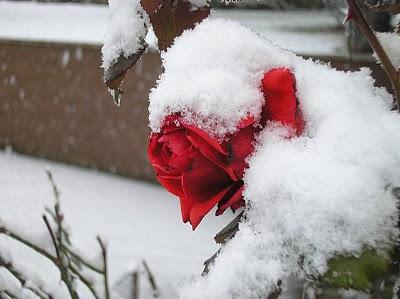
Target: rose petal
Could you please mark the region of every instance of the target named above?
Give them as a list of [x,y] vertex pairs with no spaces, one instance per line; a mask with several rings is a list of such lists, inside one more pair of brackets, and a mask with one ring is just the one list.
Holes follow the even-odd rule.
[[211,162],[198,152],[194,152],[192,167],[191,169],[183,173],[182,178],[182,187],[188,200],[198,202],[205,202],[234,182],[223,170]]
[[[243,182],[240,182],[240,184],[233,185],[226,194],[223,199],[219,202],[217,211],[216,212],[216,216],[222,215],[224,211],[228,208],[234,206],[234,204],[242,200],[242,194],[244,187]],[[234,209],[235,210],[238,208]]]
[[189,141],[187,140],[186,136],[186,132],[187,131],[182,128],[180,130],[176,130],[169,133],[164,134],[163,136],[159,138],[159,142],[164,144],[168,147],[172,154],[173,153],[179,155],[183,154],[191,145]]
[[255,123],[255,118],[251,115],[247,117],[240,121],[240,122],[238,126],[239,129],[245,128],[251,126],[253,126]]
[[280,68],[278,69],[274,69],[266,73],[262,81],[262,88],[266,101],[263,111],[263,125],[265,125],[266,121],[275,121],[296,128],[296,106],[297,108],[295,92],[295,80],[294,76],[288,68]]
[[206,214],[223,198],[226,193],[230,188],[230,186],[228,186],[205,202],[196,202],[191,209],[190,214],[190,222],[192,226],[192,229],[195,230],[198,225]]
[[156,133],[151,134],[151,135],[149,139],[148,154],[149,160],[157,174],[164,174],[168,173],[168,168],[166,162],[169,159],[164,156],[168,154],[164,151],[163,153],[163,146],[158,141],[161,135],[162,134]]
[[248,127],[240,130],[236,133],[232,135],[232,136],[228,142],[229,156],[228,155],[229,164],[234,171],[237,178],[242,179],[244,170],[247,165],[246,162],[246,158],[253,152],[254,148],[254,137],[258,129],[252,126]]
[[202,138],[204,140],[217,151],[222,154],[225,155],[227,154],[227,151],[221,143],[219,143],[217,139],[211,136],[201,129],[198,128],[192,125],[184,124],[184,125],[188,130],[192,131]]
[[296,135],[299,136],[303,133],[305,127],[305,123],[302,113],[303,112],[299,109],[297,109],[296,118]]
[[190,201],[189,201],[183,196],[184,197],[180,197],[180,203],[182,219],[184,223],[190,221],[190,214],[191,210],[195,204],[194,202]]
[[246,204],[244,198],[243,200],[243,196],[241,199],[231,204],[230,208],[231,208],[233,212],[234,212],[241,207],[245,206]]
[[194,147],[198,150],[207,158],[213,163],[218,166],[228,174],[233,180],[237,180],[237,178],[231,167],[228,165],[227,156],[226,154],[222,154],[218,151],[200,136],[194,132],[188,129],[187,133],[187,137]]
[[182,185],[181,180],[182,182],[181,176],[172,176],[158,175],[157,178],[161,185],[171,193],[179,197],[183,197],[185,196],[182,188]]

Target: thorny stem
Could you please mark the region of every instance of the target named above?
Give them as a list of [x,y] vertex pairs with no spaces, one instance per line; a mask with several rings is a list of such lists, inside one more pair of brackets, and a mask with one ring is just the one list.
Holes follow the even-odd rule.
[[397,109],[400,113],[400,78],[399,73],[394,66],[378,39],[362,12],[356,0],[346,0],[349,6],[350,10],[354,15],[353,19],[356,24],[367,39],[370,45],[378,57],[392,85],[394,95],[396,102]]

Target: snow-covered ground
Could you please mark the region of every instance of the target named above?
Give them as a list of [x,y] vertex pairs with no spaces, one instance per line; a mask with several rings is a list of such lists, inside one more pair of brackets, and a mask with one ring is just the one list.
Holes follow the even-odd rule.
[[[143,259],[147,261],[161,289],[162,298],[176,298],[176,290],[182,280],[201,273],[203,261],[212,255],[219,248],[214,244],[213,237],[233,216],[216,217],[210,214],[193,233],[190,226],[181,222],[178,200],[166,191],[155,185],[53,162],[28,157],[13,153],[0,152],[0,219],[10,225],[18,226],[35,241],[39,242],[45,229],[41,216],[45,206],[51,207],[54,202],[51,187],[44,170],[50,169],[62,193],[61,204],[72,233],[73,241],[81,251],[92,257],[99,252],[95,238],[98,234],[104,237],[109,245],[111,282],[115,282],[137,262]],[[4,236],[0,236],[0,250],[8,250],[17,262],[29,270],[38,273],[49,285],[60,286],[56,269],[35,254]]]
[[[109,12],[106,5],[47,3],[0,1],[0,39],[17,40],[27,40],[53,42],[61,42],[98,45],[102,44],[108,22]],[[337,20],[329,11],[293,11],[279,12],[263,10],[251,10],[235,9],[224,10],[219,9],[214,12],[213,16],[231,19],[243,23],[272,40],[276,44],[300,54],[313,55],[341,55],[346,53],[343,33],[336,30]]]

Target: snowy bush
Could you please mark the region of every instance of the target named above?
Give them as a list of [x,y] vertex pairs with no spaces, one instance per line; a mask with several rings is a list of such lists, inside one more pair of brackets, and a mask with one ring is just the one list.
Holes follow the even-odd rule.
[[[205,20],[192,31],[185,32],[166,53],[162,54],[164,71],[157,86],[150,94],[150,126],[157,131],[165,116],[179,111],[186,120],[217,136],[236,129],[240,119],[247,115],[257,115],[262,101],[259,86],[263,74],[272,68],[285,67],[292,70],[296,78],[297,96],[305,118],[306,128],[302,136],[288,140],[284,128],[272,123],[258,136],[256,152],[249,158],[249,167],[244,176],[245,187],[244,198],[248,205],[238,233],[222,250],[207,276],[186,284],[181,293],[181,298],[258,298],[278,288],[278,282],[285,282],[292,275],[320,277],[328,270],[328,262],[339,255],[360,256],[365,249],[373,248],[384,258],[390,259],[388,252],[396,242],[398,233],[396,199],[392,192],[393,186],[400,186],[400,141],[395,137],[400,130],[400,117],[396,111],[390,111],[392,98],[384,89],[376,87],[368,69],[353,73],[337,71],[326,65],[301,58],[278,47],[241,25],[226,20]],[[204,44],[205,38],[213,41]]]

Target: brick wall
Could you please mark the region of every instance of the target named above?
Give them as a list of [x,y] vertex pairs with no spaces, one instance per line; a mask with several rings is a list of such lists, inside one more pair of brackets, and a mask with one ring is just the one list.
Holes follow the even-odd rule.
[[[100,48],[92,46],[0,41],[0,147],[10,145],[15,151],[32,155],[98,169],[146,180],[154,180],[153,170],[147,161],[148,113],[147,109],[149,92],[160,72],[160,61],[157,53],[146,54],[129,74],[125,83],[125,92],[121,108],[115,106],[102,80]],[[373,62],[369,55],[355,59],[350,65],[343,57],[319,57],[323,60],[332,60],[332,65],[341,69],[355,69],[361,66],[368,66],[372,68],[378,85],[388,85],[385,75],[378,65]]]

